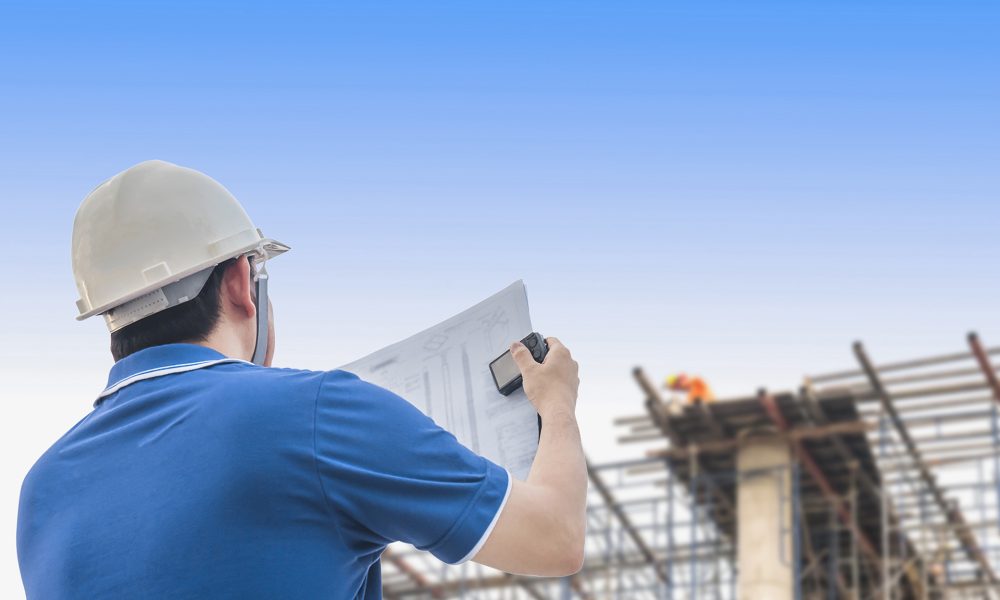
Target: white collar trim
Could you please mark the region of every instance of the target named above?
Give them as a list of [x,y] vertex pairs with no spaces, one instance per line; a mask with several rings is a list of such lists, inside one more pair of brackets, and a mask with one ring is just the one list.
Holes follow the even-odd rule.
[[209,360],[159,367],[140,372],[120,380],[106,388],[97,398],[97,402],[106,397],[133,383],[144,380],[166,375],[195,370],[223,363],[239,363],[252,364],[245,360],[230,358]]

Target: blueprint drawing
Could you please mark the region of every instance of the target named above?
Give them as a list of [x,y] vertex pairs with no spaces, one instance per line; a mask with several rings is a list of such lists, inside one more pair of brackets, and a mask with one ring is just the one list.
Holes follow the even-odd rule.
[[526,479],[537,449],[538,431],[536,412],[521,388],[506,397],[497,391],[488,366],[491,361],[507,350],[512,342],[524,338],[532,331],[524,282],[518,281],[489,298],[435,326],[342,367],[365,380],[388,389],[410,402],[472,450],[506,468],[518,479]]

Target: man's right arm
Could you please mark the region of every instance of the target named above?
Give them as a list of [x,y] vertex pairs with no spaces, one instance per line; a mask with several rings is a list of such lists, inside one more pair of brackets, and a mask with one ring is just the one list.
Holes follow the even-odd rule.
[[512,345],[512,354],[522,373],[525,392],[541,417],[543,423],[537,453],[526,482],[513,480],[510,495],[492,532],[473,561],[511,573],[541,576],[565,576],[577,572],[582,567],[586,524],[587,471],[575,412],[578,384],[578,366],[565,346],[555,338],[548,338],[549,350],[543,363],[536,363],[527,349],[520,342]]

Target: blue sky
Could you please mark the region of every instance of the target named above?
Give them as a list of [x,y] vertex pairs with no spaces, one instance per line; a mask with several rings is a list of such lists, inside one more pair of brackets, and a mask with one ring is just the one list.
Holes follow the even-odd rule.
[[609,418],[642,410],[628,370],[640,363],[658,378],[676,369],[704,374],[724,396],[796,385],[803,374],[851,366],[850,342],[863,338],[882,361],[961,349],[966,331],[978,328],[987,343],[1000,344],[997,298],[1000,126],[1000,6],[986,2],[510,2],[254,3],[0,3],[0,231],[9,248],[0,305],[5,318],[0,372],[10,415],[4,427],[4,573],[17,585],[13,561],[13,518],[20,479],[38,454],[87,411],[111,363],[102,321],[76,322],[68,249],[77,204],[98,182],[143,159],[160,158],[205,171],[231,188],[264,232],[294,247],[271,267],[279,339],[276,363],[330,369],[432,324],[522,277],[527,282],[536,328],[564,338],[582,362],[581,416],[587,447],[598,457],[615,454]]

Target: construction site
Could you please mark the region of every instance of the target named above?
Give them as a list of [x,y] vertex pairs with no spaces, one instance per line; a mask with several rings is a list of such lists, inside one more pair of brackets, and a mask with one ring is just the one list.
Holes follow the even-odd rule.
[[987,348],[973,332],[958,350],[947,354],[882,364],[859,343],[853,345],[853,367],[807,377],[791,390],[752,389],[745,397],[693,402],[672,400],[639,366],[631,373],[645,404],[614,420],[618,442],[634,449],[634,460],[588,465],[590,481],[586,559],[582,570],[572,577],[551,579],[507,575],[472,563],[450,567],[411,547],[391,546],[382,557],[384,594],[387,598],[507,598],[796,599],[1000,599],[1000,415],[1000,383],[993,360],[1000,348]]

